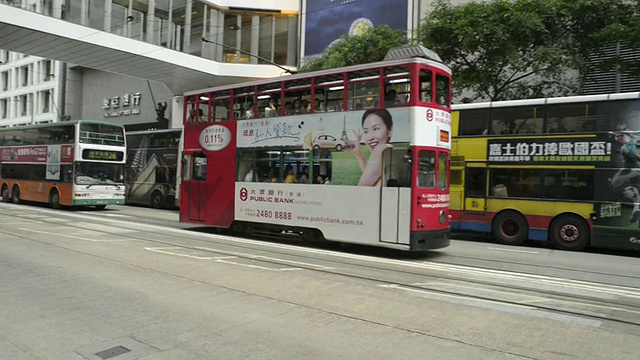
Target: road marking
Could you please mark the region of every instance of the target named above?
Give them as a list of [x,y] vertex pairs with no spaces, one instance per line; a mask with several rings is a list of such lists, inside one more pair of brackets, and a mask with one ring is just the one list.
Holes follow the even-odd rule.
[[509,252],[522,253],[535,254],[539,254],[539,252],[537,251],[520,250],[516,249],[499,248],[493,247],[487,247],[487,249],[492,250]]
[[250,264],[244,264],[236,261],[232,261],[229,259],[239,259],[258,261],[279,263],[273,265],[275,266],[282,263],[307,267],[318,269],[332,269],[320,265],[295,261],[283,259],[245,253],[227,251],[219,249],[204,247],[195,247],[195,249],[225,254],[225,256],[203,256],[188,254],[184,254],[182,251],[188,250],[188,248],[180,247],[144,247],[145,250],[171,255],[196,259],[199,260],[210,260],[227,264],[259,269],[274,271],[281,271],[304,270],[304,268],[298,267],[288,267],[276,268]]
[[416,296],[432,300],[449,302],[467,306],[468,305],[480,308],[519,315],[553,320],[578,325],[594,327],[601,327],[602,321],[590,319],[584,317],[561,314],[540,309],[533,306],[500,302],[486,299],[481,299],[471,298],[464,295],[446,294],[438,293],[431,291],[411,288],[398,284],[380,284],[378,287],[394,290],[403,291]]
[[47,231],[35,230],[33,229],[19,228],[19,230],[44,234],[51,236],[59,236],[76,239],[85,241],[94,242],[124,242],[129,241],[131,240],[123,239],[110,239],[108,240],[90,239],[62,233],[55,233]]

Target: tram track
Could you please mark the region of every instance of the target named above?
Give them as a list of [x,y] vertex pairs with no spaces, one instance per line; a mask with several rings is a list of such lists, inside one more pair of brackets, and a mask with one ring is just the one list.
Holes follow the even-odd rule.
[[[314,248],[312,252],[324,254],[320,262],[330,265],[322,267],[306,266],[301,263],[296,266],[309,271],[366,281],[375,285],[397,290],[456,297],[478,301],[487,301],[508,306],[516,306],[559,314],[631,325],[640,326],[640,288],[616,286],[593,282],[573,281],[574,290],[580,290],[582,294],[573,294],[556,289],[533,288],[524,284],[519,285],[513,282],[528,280],[549,281],[551,286],[570,279],[541,277],[534,274],[510,274],[504,271],[482,269],[473,279],[468,275],[476,270],[461,265],[447,264],[435,261],[431,262],[385,259],[362,255],[347,254],[329,250]],[[148,243],[158,246],[197,251],[218,255],[230,255],[250,261],[259,261],[279,266],[287,266],[291,262],[278,257],[292,257],[307,261],[319,261],[318,257],[301,252],[292,253],[287,245],[255,247],[266,242],[228,241],[234,237],[223,235],[218,239],[212,238],[213,235],[199,234],[207,239],[190,236],[188,240],[162,239],[171,237],[166,231],[147,230],[130,234],[100,229],[100,233],[123,239]],[[514,294],[521,298],[543,298],[552,301],[551,305],[504,298],[504,294]],[[61,224],[43,217],[35,220],[42,223],[84,230],[88,228],[70,222]],[[64,246],[36,240],[0,228],[0,233],[71,250]],[[588,309],[606,308],[617,310],[607,314],[584,309],[572,308],[567,304],[579,304]],[[617,292],[617,296],[589,296],[589,289],[596,289],[604,295],[607,290]],[[31,215],[18,213],[11,216],[34,221]],[[112,220],[136,226],[136,222],[123,218]],[[488,291],[472,293],[464,289],[482,288]],[[499,274],[496,278],[481,279],[484,270],[486,276]],[[215,245],[223,246],[231,250],[215,249]],[[75,214],[57,213],[51,216],[62,216]],[[147,226],[165,227],[151,222]],[[263,255],[250,254],[245,251],[258,252]],[[97,219],[93,215],[81,214],[87,217]],[[172,231],[189,231],[166,228]],[[364,269],[369,275],[362,275]],[[437,286],[444,283],[451,286]],[[455,271],[463,271],[456,275]],[[421,281],[407,281],[413,279]]]

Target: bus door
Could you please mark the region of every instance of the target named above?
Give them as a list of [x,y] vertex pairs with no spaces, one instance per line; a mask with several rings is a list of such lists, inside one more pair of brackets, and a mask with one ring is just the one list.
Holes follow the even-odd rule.
[[465,170],[464,179],[464,190],[463,207],[460,220],[461,224],[461,230],[469,230],[476,229],[474,225],[479,222],[483,223],[486,216],[487,176],[487,169],[480,167],[473,167],[468,165]]
[[410,233],[411,183],[412,163],[411,158],[406,155],[411,153],[405,148],[400,148],[394,149],[388,148],[383,154],[383,166],[380,209],[380,241],[394,243],[409,244]]
[[206,195],[207,156],[203,153],[194,153],[189,161],[185,164],[186,169],[190,169],[189,175],[189,179],[183,179],[184,189],[186,193],[183,195],[187,201],[189,220],[201,221],[205,221]]

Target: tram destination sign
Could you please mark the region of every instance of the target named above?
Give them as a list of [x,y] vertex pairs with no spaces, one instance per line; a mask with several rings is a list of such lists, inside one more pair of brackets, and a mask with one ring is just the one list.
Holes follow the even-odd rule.
[[524,139],[490,139],[487,143],[487,162],[493,164],[518,164],[555,165],[591,165],[609,163],[612,157],[612,143],[605,138],[597,138],[562,138],[542,139],[538,138]]

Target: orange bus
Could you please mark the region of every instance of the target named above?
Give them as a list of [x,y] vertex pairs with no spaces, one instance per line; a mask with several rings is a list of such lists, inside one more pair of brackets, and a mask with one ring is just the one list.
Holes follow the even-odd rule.
[[38,125],[0,128],[0,191],[3,201],[18,203],[25,201],[47,203],[54,208],[61,206],[93,206],[101,210],[108,205],[124,204],[124,168],[126,157],[124,126],[100,121],[79,120]]

